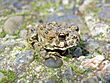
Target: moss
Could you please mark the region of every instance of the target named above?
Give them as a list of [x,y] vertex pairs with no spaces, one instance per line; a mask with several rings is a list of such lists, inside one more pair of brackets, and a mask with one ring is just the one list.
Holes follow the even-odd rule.
[[110,18],[106,19],[103,20],[107,23],[110,23]]
[[72,64],[70,66],[76,74],[77,75],[81,75],[85,73],[87,71],[84,69],[82,69],[77,66],[78,65]]
[[6,71],[7,70],[0,70],[0,72],[4,74],[4,79],[3,77],[0,81],[0,83],[15,83],[15,80],[16,76],[15,72],[14,72],[10,70]]
[[20,30],[18,30],[14,33],[15,39],[16,39],[20,37],[19,32],[20,34]]
[[51,2],[45,2],[42,0],[38,0],[40,1],[32,2],[31,4],[33,8],[33,11],[36,11],[42,13],[44,15],[50,14],[49,13],[49,9],[52,8],[56,10],[57,8],[58,10],[58,8],[61,4],[60,5],[60,1],[56,2],[57,3]]
[[5,32],[1,32],[0,34],[0,38],[1,38],[5,37],[6,33]]

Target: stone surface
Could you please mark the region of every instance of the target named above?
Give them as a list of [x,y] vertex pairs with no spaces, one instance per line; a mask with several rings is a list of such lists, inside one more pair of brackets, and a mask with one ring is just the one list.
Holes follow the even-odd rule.
[[109,75],[106,80],[106,83],[110,83],[110,75]]
[[19,35],[20,35],[21,38],[26,39],[27,34],[27,30],[21,30]]
[[88,78],[83,79],[81,82],[82,83],[99,83],[98,79],[95,75],[94,77]]
[[58,83],[54,80],[47,80],[43,83]]
[[[100,0],[100,2],[99,2],[92,0],[78,0],[73,1],[69,0],[62,0],[63,2],[59,4],[59,0],[51,0],[53,1],[48,0],[40,2],[31,3],[33,4],[30,3],[36,0],[4,0],[0,1],[0,31],[2,34],[3,30],[7,33],[5,37],[0,38],[0,70],[14,70],[17,75],[16,83],[58,83],[62,82],[66,83],[109,83],[110,81],[110,61],[109,57],[110,53],[110,44],[109,46],[110,37],[109,39],[110,33],[110,25],[109,21],[110,17],[110,7],[109,5],[110,1],[108,0]],[[85,41],[86,43],[86,48],[85,49],[89,51],[89,52],[88,56],[81,56],[79,55],[83,55],[83,49],[80,49],[80,47],[74,47],[77,49],[73,49],[73,54],[78,57],[73,58],[69,58],[64,56],[62,56],[63,64],[62,67],[58,68],[62,63],[59,59],[48,59],[42,64],[43,60],[40,60],[36,52],[35,57],[33,51],[26,47],[26,39],[25,41],[27,31],[26,31],[24,27],[23,26],[23,31],[21,26],[23,22],[24,17],[20,16],[12,16],[18,14],[26,15],[26,20],[24,21],[27,25],[25,26],[32,25],[39,25],[35,22],[37,22],[41,20],[42,23],[54,21],[61,22],[65,22],[69,24],[73,23],[78,25],[81,31],[81,39]],[[46,9],[41,7],[41,10],[38,9],[38,13],[32,9],[36,9],[36,4],[39,8],[41,6],[39,5],[44,5],[48,2],[58,3],[59,7],[58,8],[54,7],[50,7]],[[97,13],[97,12],[97,8],[94,13],[94,6],[92,12],[92,7],[89,12],[86,9],[94,3],[99,9],[100,10],[98,10],[101,13]],[[65,10],[66,6],[68,9],[72,5],[70,4],[75,5],[76,9],[72,11],[71,9],[69,10]],[[33,20],[30,15],[28,16],[29,13],[31,13],[33,19],[34,17],[33,15],[37,16],[38,18],[33,21]],[[73,14],[75,14],[78,9],[82,14],[82,15],[76,16],[79,14],[75,15]],[[0,71],[0,79],[4,77],[4,76]],[[73,63],[78,67],[76,68],[71,67]],[[54,68],[47,68],[44,64],[48,66]],[[16,32],[17,34],[13,36],[9,34],[15,34]],[[51,79],[54,75],[56,79]],[[46,14],[48,19],[46,20],[45,14]],[[76,1],[76,4],[72,3],[70,2],[75,2]],[[18,32],[19,30],[21,30],[19,35]],[[60,43],[61,46],[63,46],[63,43]],[[67,5],[68,5],[70,6],[68,8]],[[31,5],[35,5],[34,7]],[[83,14],[85,11],[84,16]]]
[[86,59],[86,60],[82,62],[82,65],[85,67],[92,68],[96,68],[97,69],[98,68],[100,63],[105,59],[103,55],[97,55],[97,56],[90,59]]
[[101,19],[108,20],[106,19],[110,19],[110,5],[106,6],[105,5],[99,15]]
[[48,58],[50,59],[46,59],[44,62],[44,64],[48,67],[54,68],[58,68],[62,66],[63,63],[61,59],[57,58],[56,59],[56,60],[52,58]]
[[3,52],[5,48],[5,46],[4,45],[0,45],[0,52]]
[[80,57],[82,54],[82,49],[79,47],[77,47],[74,52],[74,56],[76,57]]
[[33,55],[34,53],[30,50],[29,50],[16,54],[16,56],[15,63],[18,64],[25,64],[30,63],[33,59]]
[[13,17],[9,17],[4,24],[4,27],[3,28],[5,32],[9,34],[13,34],[17,32],[21,27],[20,26],[22,25],[24,17],[22,16],[11,16]]
[[62,77],[66,79],[67,81],[71,83],[73,80],[74,82],[73,77],[75,77],[75,72],[71,69],[73,68],[67,68],[63,74],[62,73]]

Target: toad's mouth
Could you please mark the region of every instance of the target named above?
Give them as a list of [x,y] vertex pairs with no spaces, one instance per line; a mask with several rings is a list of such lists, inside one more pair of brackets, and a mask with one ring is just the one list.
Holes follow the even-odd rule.
[[45,49],[54,50],[58,50],[56,49],[61,50],[63,50],[61,51],[68,49],[77,45],[80,40],[80,37],[75,34],[71,33],[73,34],[69,33],[70,34],[66,33],[59,33],[61,34],[57,34],[59,35],[55,37],[51,43],[47,43],[45,46]]
[[60,41],[65,41],[66,39],[66,35],[64,34],[59,34],[58,37]]
[[75,42],[75,40],[69,40],[67,41],[62,41],[57,44],[54,45],[50,44],[46,45],[45,48],[45,49],[52,50],[62,50],[63,51],[76,46],[78,42]]

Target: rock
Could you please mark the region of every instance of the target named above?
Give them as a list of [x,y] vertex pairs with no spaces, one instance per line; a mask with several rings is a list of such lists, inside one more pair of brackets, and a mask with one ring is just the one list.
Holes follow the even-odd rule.
[[102,69],[100,73],[101,73],[103,77],[107,79],[109,74],[110,74],[110,62],[106,62],[108,63],[104,63],[105,65],[103,69]]
[[27,30],[21,30],[19,35],[20,35],[21,38],[26,39],[27,34]]
[[79,47],[77,47],[74,52],[74,56],[77,57],[81,56],[82,54],[82,49]]
[[3,73],[0,72],[0,80],[5,77]]
[[26,12],[27,11],[31,11],[32,9],[33,8],[29,5],[24,5],[22,8],[22,10]]
[[47,18],[46,22],[50,22],[54,21],[59,22],[65,22],[70,24],[74,24],[78,26],[81,31],[87,30],[87,28],[85,26],[84,22],[79,16],[75,15],[73,15],[73,11],[69,10],[66,10],[61,12],[65,14],[61,15],[54,14],[52,15]]
[[110,75],[109,75],[106,80],[106,83],[110,83]]
[[47,80],[43,83],[58,83],[54,80]]
[[12,47],[15,46],[16,42],[14,39],[10,39],[4,42],[4,46],[8,47]]
[[4,24],[4,27],[3,28],[5,32],[9,34],[13,34],[17,32],[21,27],[20,26],[22,25],[24,18],[23,16],[11,16],[13,17],[9,17]]
[[56,60],[52,58],[47,59],[44,61],[44,65],[46,65],[48,67],[53,68],[57,68],[61,67],[63,63],[61,59],[57,57],[56,56],[57,59]]
[[98,48],[100,47],[99,42],[94,40],[95,39],[90,39],[92,38],[88,39],[87,38],[86,50],[87,48],[89,52],[93,52]]
[[4,45],[0,45],[0,52],[3,52],[5,48],[5,46]]
[[108,52],[110,52],[110,44],[106,44],[108,45],[105,45],[105,50]]
[[16,54],[16,56],[15,63],[18,64],[25,64],[30,63],[33,59],[33,53],[34,55],[33,51],[29,50]]
[[93,13],[91,14],[90,14],[86,16],[85,17],[85,21],[88,27],[88,28],[90,31],[91,36],[95,38],[96,39],[101,40],[105,40],[103,41],[107,40],[105,41],[110,41],[108,34],[109,36],[110,34],[110,29],[109,24],[106,23],[102,21],[99,21],[101,20],[97,18],[93,15],[95,14]]
[[62,75],[62,77],[66,78],[68,81],[72,81],[75,75],[74,70],[73,72],[72,68],[68,68]]
[[100,18],[104,20],[110,19],[110,5],[108,6],[104,6],[102,10],[99,14]]
[[95,75],[94,77],[88,78],[86,78],[82,79],[81,83],[99,83],[98,79]]
[[94,27],[91,31],[92,36],[97,36],[102,34],[102,36],[106,37],[107,32],[110,28],[109,29],[109,25],[106,25],[108,24],[101,22],[103,23],[98,23],[94,25]]
[[87,59],[81,63],[84,67],[90,68],[94,68],[98,69],[99,68],[99,64],[105,59],[104,56],[100,55],[97,55],[96,57],[89,59]]
[[105,56],[109,61],[110,59],[110,44],[106,44],[104,47],[104,52]]
[[62,2],[64,5],[68,5],[69,4],[69,0],[62,0]]
[[18,2],[14,2],[13,5],[15,8],[20,9],[22,8],[23,4]]

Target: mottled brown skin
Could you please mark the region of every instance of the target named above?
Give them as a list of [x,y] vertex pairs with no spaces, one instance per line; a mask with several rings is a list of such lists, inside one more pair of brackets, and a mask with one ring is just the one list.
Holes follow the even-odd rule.
[[50,57],[56,60],[59,56],[59,58],[63,56],[69,55],[68,49],[73,47],[77,45],[80,40],[79,29],[76,25],[71,24],[69,25],[65,23],[50,22],[52,23],[42,24],[37,25],[39,26],[29,28],[28,32],[27,41],[30,46],[34,49],[37,49],[40,53],[40,54],[44,59],[45,60],[49,59]]

